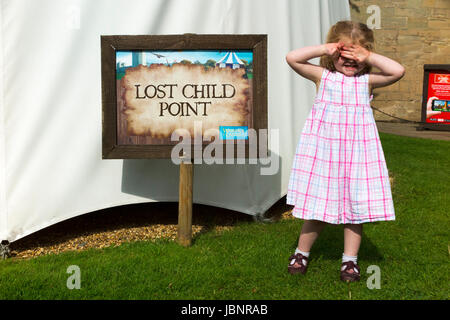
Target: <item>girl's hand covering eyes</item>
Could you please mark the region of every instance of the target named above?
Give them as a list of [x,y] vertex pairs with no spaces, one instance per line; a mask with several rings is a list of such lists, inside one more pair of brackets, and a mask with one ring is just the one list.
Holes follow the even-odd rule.
[[342,43],[326,43],[325,46],[325,55],[333,57],[336,56],[338,57],[340,54],[340,52],[344,46],[344,44]]
[[342,50],[341,51],[341,56],[350,59],[354,60],[359,63],[365,63],[370,55],[370,51],[361,46],[351,44],[353,45],[347,46],[343,46]]

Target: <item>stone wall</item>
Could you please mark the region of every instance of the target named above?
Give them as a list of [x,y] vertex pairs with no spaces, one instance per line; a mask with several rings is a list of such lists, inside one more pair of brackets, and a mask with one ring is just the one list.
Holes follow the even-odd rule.
[[[372,106],[388,114],[404,119],[415,121],[421,121],[421,106],[423,79],[423,64],[450,64],[450,0],[349,0],[352,20],[372,25],[375,37],[375,52],[396,60],[404,66],[406,70],[405,76],[399,81],[391,86],[375,89]],[[400,121],[375,110],[374,115],[376,120],[389,121]],[[370,10],[372,5],[379,6],[379,29],[376,28],[376,11]]]

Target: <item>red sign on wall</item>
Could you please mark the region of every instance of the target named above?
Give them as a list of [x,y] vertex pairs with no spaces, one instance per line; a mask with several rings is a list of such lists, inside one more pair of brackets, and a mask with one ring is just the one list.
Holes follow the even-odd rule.
[[445,126],[450,128],[450,65],[424,65],[424,86],[422,112],[422,122],[426,124],[435,124],[441,126],[439,127]]

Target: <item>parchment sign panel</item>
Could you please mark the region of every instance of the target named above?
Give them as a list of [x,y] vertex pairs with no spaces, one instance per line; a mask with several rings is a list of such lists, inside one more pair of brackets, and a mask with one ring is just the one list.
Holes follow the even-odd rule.
[[[102,159],[132,159],[161,158],[172,159],[178,156],[179,143],[190,144],[191,155],[186,148],[181,152],[189,157],[242,158],[266,158],[268,121],[267,116],[267,34],[241,34],[237,35],[223,34],[185,34],[181,35],[101,35],[102,105]],[[238,145],[246,151],[237,153]]]
[[[118,101],[118,143],[129,144],[176,144],[170,138],[173,133],[180,129],[187,129],[193,138],[199,135],[208,141],[217,135],[221,126],[251,127],[253,59],[252,51],[197,51],[170,51],[118,52],[116,56]],[[194,132],[194,123],[201,124],[201,131]]]

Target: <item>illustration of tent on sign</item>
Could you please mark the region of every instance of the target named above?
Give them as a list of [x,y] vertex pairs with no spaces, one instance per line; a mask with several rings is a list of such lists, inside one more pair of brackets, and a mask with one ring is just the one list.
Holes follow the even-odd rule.
[[228,67],[234,69],[241,68],[245,68],[245,64],[240,60],[234,52],[227,52],[225,56],[216,63],[216,66],[219,66],[220,68],[224,68]]

